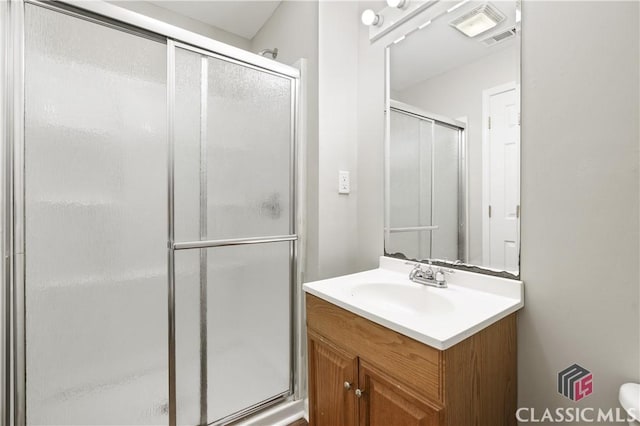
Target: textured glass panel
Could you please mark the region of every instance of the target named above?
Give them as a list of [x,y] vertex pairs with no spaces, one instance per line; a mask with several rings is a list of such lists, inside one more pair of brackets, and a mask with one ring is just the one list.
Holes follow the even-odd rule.
[[175,67],[176,82],[175,91],[175,147],[174,151],[175,223],[175,241],[189,241],[200,240],[200,187],[201,165],[201,132],[206,131],[201,126],[201,116],[204,112],[201,104],[202,82],[202,58],[200,54],[176,48]]
[[201,356],[201,330],[205,323],[201,321],[201,313],[207,304],[200,305],[200,292],[201,286],[200,275],[200,250],[175,251],[175,287],[176,347],[177,421],[179,425],[195,425],[200,424]]
[[[174,152],[175,224],[175,237],[177,241],[192,241],[200,239],[200,221],[201,131],[201,116],[203,109],[201,104],[202,84],[202,58],[200,54],[177,48],[175,62],[176,85],[175,90],[175,148]],[[175,252],[176,281],[176,362],[177,398],[177,420],[179,425],[194,425],[200,423],[201,357],[201,320],[200,285],[200,250],[194,250]]]
[[25,170],[26,200],[26,308],[27,418],[30,425],[167,424],[167,238],[166,45],[36,6],[26,4]]
[[[431,224],[431,156],[432,123],[403,113],[391,111],[390,175],[390,222],[392,228],[426,226]],[[386,252],[391,254],[401,253],[410,258],[420,259],[430,257],[430,249],[431,233],[427,231],[391,233],[385,247]]]
[[207,301],[208,417],[211,422],[289,390],[290,358],[290,242],[214,248],[207,250]]
[[290,230],[290,195],[291,97],[291,81],[287,79],[221,60],[210,58],[208,64],[207,131],[207,163],[208,239],[233,238],[288,234]]
[[434,125],[434,169],[433,224],[439,227],[433,234],[432,257],[439,259],[454,260],[458,259],[458,225],[459,163],[459,130],[442,125]]

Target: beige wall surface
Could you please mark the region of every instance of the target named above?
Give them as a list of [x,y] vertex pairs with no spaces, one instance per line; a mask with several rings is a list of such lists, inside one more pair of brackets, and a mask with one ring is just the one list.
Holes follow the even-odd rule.
[[[548,407],[618,407],[617,388],[626,381],[640,381],[639,173],[639,59],[640,41],[639,2],[525,2],[523,6],[522,80],[522,223],[521,275],[525,283],[525,308],[519,316],[519,406]],[[594,393],[577,404],[556,393],[557,372],[576,362],[594,374]]]

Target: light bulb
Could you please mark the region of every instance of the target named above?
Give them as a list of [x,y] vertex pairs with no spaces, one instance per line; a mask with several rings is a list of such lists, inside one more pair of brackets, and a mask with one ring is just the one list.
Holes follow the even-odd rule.
[[388,6],[394,8],[402,8],[406,5],[407,1],[408,0],[386,0]]
[[361,20],[364,25],[371,26],[376,26],[381,24],[382,22],[382,17],[374,12],[372,9],[368,9],[363,12],[361,16]]

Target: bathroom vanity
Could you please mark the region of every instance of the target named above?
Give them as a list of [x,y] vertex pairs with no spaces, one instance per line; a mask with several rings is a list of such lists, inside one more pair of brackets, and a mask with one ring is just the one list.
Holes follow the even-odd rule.
[[515,425],[516,392],[516,311],[523,306],[521,282],[458,271],[447,275],[449,286],[443,289],[431,288],[410,282],[407,277],[411,267],[395,259],[381,258],[381,267],[371,271],[305,284],[307,317],[309,377],[309,419],[312,426],[381,425],[461,426],[470,425]]

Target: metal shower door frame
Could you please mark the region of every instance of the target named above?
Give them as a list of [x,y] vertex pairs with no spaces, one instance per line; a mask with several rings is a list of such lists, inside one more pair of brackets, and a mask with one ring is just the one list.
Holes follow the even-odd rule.
[[[298,193],[301,189],[297,187],[299,171],[298,126],[299,81],[300,75],[296,77],[227,56],[178,41],[169,40],[167,44],[168,53],[167,58],[168,121],[169,125],[169,203],[169,295],[169,303],[170,327],[175,327],[175,251],[285,242],[290,242],[290,293],[289,307],[290,327],[290,365],[289,390],[209,424],[217,425],[238,419],[281,401],[297,392],[296,385],[298,331],[296,322],[299,299],[297,291],[300,273],[298,254],[300,250],[299,238]],[[175,181],[174,168],[175,132],[175,58],[177,48],[200,54],[204,58],[213,58],[273,75],[289,79],[291,87],[290,144],[289,196],[290,201],[289,234],[279,235],[242,238],[188,241],[175,242],[175,220],[174,207]],[[170,384],[170,400],[175,402],[176,377],[175,366],[175,328],[170,330],[170,366],[169,370]],[[176,409],[170,410],[170,425],[176,425]],[[201,423],[206,424],[205,413],[201,411]],[[201,134],[201,154],[205,144]],[[200,236],[203,237],[203,225],[201,221]],[[204,171],[201,164],[201,186]],[[206,391],[201,381],[201,394]],[[203,195],[201,191],[201,208]],[[174,402],[170,407],[176,407]],[[202,98],[207,97],[201,93]]]
[[[305,181],[304,152],[299,146],[301,121],[300,112],[301,71],[295,68],[231,46],[102,1],[88,2],[73,0],[50,2],[35,0],[0,0],[0,90],[4,94],[0,108],[0,185],[1,219],[2,283],[0,290],[0,426],[26,426],[25,252],[24,117],[24,12],[26,4],[34,4],[144,37],[165,39],[167,46],[167,79],[168,191],[168,235],[167,256],[168,260],[167,293],[168,297],[169,425],[176,426],[175,317],[175,282],[174,259],[175,250],[282,241],[290,241],[290,370],[289,391],[239,414],[245,415],[286,398],[298,399],[303,395],[299,383],[298,371],[301,297],[299,289],[303,273],[304,237],[302,230],[305,190],[297,184]],[[246,238],[233,240],[200,241],[176,243],[174,239],[173,156],[174,143],[175,47],[185,48],[290,79],[291,83],[291,117],[290,190],[291,214],[289,235],[263,238]]]
[[1,295],[2,327],[2,361],[0,366],[2,385],[2,408],[0,425],[25,425],[25,370],[24,253],[24,172],[24,143],[24,5],[22,0],[9,0],[0,4],[0,11],[2,38],[1,54],[2,68],[0,85],[3,93],[2,120],[2,147],[1,151],[2,183],[2,246],[3,270]]

